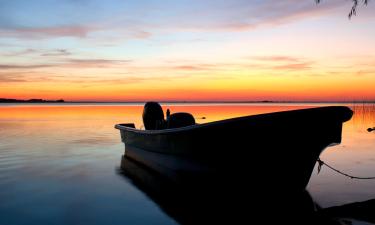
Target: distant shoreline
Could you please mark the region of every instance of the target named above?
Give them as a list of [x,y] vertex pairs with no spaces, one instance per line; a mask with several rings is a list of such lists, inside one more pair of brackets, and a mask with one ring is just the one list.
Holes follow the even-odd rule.
[[62,99],[56,100],[52,100],[36,99],[30,99],[26,100],[14,99],[0,98],[0,103],[64,103],[66,102]]
[[[368,104],[375,103],[375,99],[374,101],[277,101],[263,100],[261,101],[158,101],[159,103],[164,104],[268,104],[277,103],[281,104],[290,103],[294,103],[298,104],[305,103],[315,104],[324,103],[328,103],[359,104],[363,103]],[[0,98],[0,104],[3,103],[52,103],[67,104],[65,103],[72,104],[70,103],[77,104],[144,104],[146,101],[66,101],[62,99],[56,100],[32,99],[25,100],[15,99],[10,99]]]

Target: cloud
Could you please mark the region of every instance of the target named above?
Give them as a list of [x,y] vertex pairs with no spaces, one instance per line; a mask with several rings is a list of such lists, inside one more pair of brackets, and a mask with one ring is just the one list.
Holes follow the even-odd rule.
[[261,56],[251,57],[251,59],[253,59],[261,61],[265,61],[282,62],[297,62],[301,61],[301,58],[294,57],[288,56],[276,55],[278,56]]
[[[28,70],[48,68],[54,67],[58,68],[71,67],[88,68],[101,67],[109,67],[122,66],[127,65],[133,61],[131,60],[121,60],[99,59],[67,59],[65,58],[52,64],[33,64],[29,65],[7,64],[0,64],[0,71],[5,70]],[[63,50],[59,50],[51,53],[45,53],[51,56],[70,55],[70,52]]]
[[15,51],[7,53],[3,53],[2,55],[8,57],[29,56],[27,55],[44,56],[68,56],[72,54],[71,52],[66,49],[62,49],[44,50],[40,50],[29,48],[19,51]]
[[238,32],[251,30],[265,26],[275,26],[292,22],[300,21],[301,19],[314,17],[330,13],[334,10],[342,6],[341,0],[332,0],[318,6],[312,1],[288,0],[279,1],[275,0],[252,1],[244,0],[227,1],[223,0],[209,1],[200,1],[186,6],[184,11],[177,13],[179,16],[175,23],[174,21],[158,25],[163,27],[168,26],[179,31],[223,32],[231,32],[236,31]]
[[100,59],[68,59],[68,62],[75,63],[92,64],[109,64],[124,63],[128,63],[133,61],[131,60],[118,60]]
[[31,48],[20,51],[13,52],[4,54],[3,55],[7,57],[19,56],[26,55],[34,54],[34,53],[38,52],[37,50],[33,49],[29,49]]
[[[183,1],[163,2],[158,4],[137,2],[131,4],[123,1],[116,1],[109,4],[100,2],[94,3],[89,7],[69,4],[63,1],[57,4],[61,5],[60,9],[50,8],[45,18],[37,14],[31,14],[24,4],[13,6],[8,10],[4,9],[0,24],[0,36],[24,39],[39,39],[65,37],[84,38],[92,38],[96,40],[102,40],[146,39],[151,37],[154,32],[171,33],[181,31],[198,31],[202,32],[229,31],[245,31],[268,25],[274,26],[324,14],[342,5],[342,0],[331,0],[317,6],[314,1],[286,0],[267,0],[259,1],[237,0],[230,1],[222,0],[193,0]],[[39,8],[37,2],[31,3],[33,7]],[[25,16],[16,17],[13,11]],[[78,9],[80,13],[74,13]]]
[[375,69],[366,69],[368,70],[364,69],[360,69],[362,70],[358,70],[355,74],[357,76],[368,76],[372,75],[371,76],[375,75]]
[[46,27],[42,27],[20,28],[14,28],[0,29],[0,35],[3,37],[11,37],[25,39],[41,39],[55,37],[71,37],[82,38],[87,37],[88,33],[93,31],[96,29],[86,26],[72,25],[74,26],[64,26]]
[[166,66],[161,66],[156,69],[159,70],[190,72],[192,75],[195,72],[205,71],[216,72],[231,72],[240,70],[244,71],[248,71],[249,69],[256,70],[272,71],[275,70],[288,70],[292,71],[313,69],[312,68],[315,63],[316,62],[302,57],[279,55],[271,55],[267,56],[258,56],[244,57],[245,62],[242,59],[235,62],[222,62],[208,63],[204,62],[184,60],[188,63],[182,64],[177,61],[165,61],[170,65]]
[[[263,67],[264,69],[279,70],[307,70],[312,69],[312,67],[315,62],[307,59],[305,58],[293,56],[279,55],[271,55],[267,56],[256,56],[248,57],[252,60],[254,60],[258,62],[264,62],[261,64],[259,64],[258,68],[259,68]],[[258,64],[253,64],[256,65]]]
[[178,74],[178,73],[166,75],[141,75],[137,72],[133,73],[107,73],[100,76],[96,76],[82,73],[72,75],[72,74],[61,73],[57,72],[41,71],[14,71],[16,72],[2,71],[0,69],[0,83],[4,84],[9,83],[21,83],[44,82],[51,82],[55,84],[62,83],[70,83],[79,84],[83,87],[88,87],[97,86],[98,84],[111,85],[117,85],[134,84],[146,82],[152,82],[156,81],[165,82],[169,82],[176,79],[182,79],[192,76],[189,74]]
[[43,73],[31,71],[15,71],[17,72],[10,71],[12,72],[6,71],[0,71],[0,83],[20,83],[41,82],[52,82],[59,81],[63,80],[67,78],[66,76],[59,75],[52,73]]
[[[110,44],[114,42],[122,41],[132,39],[147,39],[153,36],[150,31],[146,31],[144,27],[137,28],[137,24],[132,25],[135,27],[129,27],[116,25],[106,24],[98,24],[95,26],[88,24],[86,25],[78,25],[47,27],[29,27],[25,28],[21,27],[13,28],[0,28],[0,38],[10,37],[11,38],[36,40],[67,37],[71,37],[81,39],[88,39],[92,41],[103,42],[107,44]],[[98,35],[94,34],[97,32]]]
[[217,65],[213,64],[201,64],[197,63],[199,64],[189,64],[179,65],[171,67],[171,69],[186,71],[202,71],[211,70],[215,69],[215,66],[217,69]]
[[274,66],[271,68],[278,70],[308,70],[312,68],[312,62],[305,62],[301,63],[297,63],[287,64],[282,65]]
[[140,30],[142,31],[135,31],[133,35],[135,37],[133,38],[140,39],[146,39],[151,37],[153,35],[149,32],[145,31]]
[[64,65],[64,66],[73,67],[83,67],[87,68],[94,67],[107,67],[122,66],[127,65],[132,62],[134,61],[132,60],[118,60],[100,59],[67,59]]
[[41,56],[68,56],[72,54],[71,52],[66,49],[56,49],[49,52],[43,53],[42,52]]
[[23,82],[27,82],[27,79],[24,79],[24,77],[19,75],[20,74],[6,74],[0,73],[0,83],[12,83]]
[[41,64],[27,65],[23,65],[7,64],[0,64],[0,70],[6,70],[23,69],[27,69],[25,70],[32,69],[37,69],[41,68],[52,67],[56,65],[48,64]]

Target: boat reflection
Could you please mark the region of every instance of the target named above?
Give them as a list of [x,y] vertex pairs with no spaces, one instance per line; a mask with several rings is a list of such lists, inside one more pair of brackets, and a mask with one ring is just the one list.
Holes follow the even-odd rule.
[[237,224],[250,223],[261,220],[262,224],[286,222],[290,223],[315,224],[319,224],[326,219],[316,213],[317,208],[307,190],[299,193],[293,192],[285,192],[282,194],[278,191],[273,192],[272,189],[277,189],[283,185],[282,183],[276,184],[272,187],[266,188],[250,177],[239,180],[232,179],[226,174],[218,174],[217,176],[210,174],[196,176],[173,173],[166,174],[159,171],[153,170],[137,162],[126,156],[122,156],[120,174],[131,180],[134,185],[142,191],[162,209],[167,214],[181,224],[211,224],[220,223]]

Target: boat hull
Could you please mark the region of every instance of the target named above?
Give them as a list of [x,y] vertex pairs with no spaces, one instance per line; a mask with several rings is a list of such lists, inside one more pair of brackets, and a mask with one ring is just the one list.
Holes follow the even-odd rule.
[[125,155],[161,173],[168,172],[171,179],[177,179],[182,176],[194,176],[226,177],[234,181],[248,179],[254,180],[263,187],[278,183],[286,189],[304,189],[309,180],[315,164],[320,154],[327,146],[341,142],[342,123],[351,118],[352,112],[348,107],[323,107],[263,114],[236,118],[175,129],[157,130],[138,130],[134,128],[119,124],[115,127],[121,131],[122,140],[125,144]]

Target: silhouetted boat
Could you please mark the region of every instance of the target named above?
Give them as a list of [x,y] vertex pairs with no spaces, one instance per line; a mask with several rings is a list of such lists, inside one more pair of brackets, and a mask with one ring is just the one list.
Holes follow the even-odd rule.
[[120,130],[122,140],[125,144],[125,155],[130,158],[145,165],[150,168],[169,177],[178,179],[182,176],[189,177],[215,177],[219,180],[228,178],[233,185],[240,180],[249,180],[259,189],[269,188],[286,191],[304,190],[309,180],[315,164],[321,152],[329,145],[341,142],[342,123],[351,118],[352,112],[349,108],[341,106],[323,107],[286,111],[247,116],[172,129],[156,130],[140,130],[135,128],[134,124],[118,124],[114,127]]

